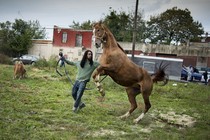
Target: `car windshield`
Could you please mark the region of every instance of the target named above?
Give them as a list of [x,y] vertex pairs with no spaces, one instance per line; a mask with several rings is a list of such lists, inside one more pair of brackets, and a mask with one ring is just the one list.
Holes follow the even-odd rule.
[[25,55],[21,56],[21,58],[26,59],[39,59],[39,57],[38,56],[28,55]]
[[25,55],[24,55],[20,58],[27,59],[32,57]]

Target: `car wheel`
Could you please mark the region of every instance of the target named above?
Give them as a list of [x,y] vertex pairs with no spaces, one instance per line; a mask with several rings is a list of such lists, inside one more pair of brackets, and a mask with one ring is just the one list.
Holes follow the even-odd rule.
[[35,63],[34,61],[30,63],[32,64],[30,65],[33,65],[34,67]]

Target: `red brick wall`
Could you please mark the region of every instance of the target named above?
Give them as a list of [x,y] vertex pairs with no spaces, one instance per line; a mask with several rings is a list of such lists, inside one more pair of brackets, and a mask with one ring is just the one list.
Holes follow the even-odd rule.
[[183,65],[187,66],[191,65],[195,67],[196,67],[197,60],[197,56],[179,56],[177,57],[183,59]]
[[85,48],[91,48],[92,40],[92,31],[90,32],[82,32],[82,34],[83,38],[82,43]]
[[210,67],[210,57],[208,57],[207,60],[207,67]]
[[[76,43],[76,36],[77,34],[82,35],[82,46],[84,46],[86,48],[91,48],[92,38],[92,31],[86,30],[75,30],[68,28],[70,29],[66,28],[61,28],[59,29],[58,27],[54,27],[53,38],[53,46],[66,47],[75,47]],[[68,33],[67,34],[67,42],[65,43],[62,42],[62,37],[64,32]]]

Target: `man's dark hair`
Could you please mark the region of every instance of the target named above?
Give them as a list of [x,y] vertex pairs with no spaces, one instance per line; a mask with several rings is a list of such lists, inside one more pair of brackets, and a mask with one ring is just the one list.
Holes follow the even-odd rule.
[[84,66],[88,58],[87,59],[87,54],[90,52],[92,55],[91,54],[91,59],[88,61],[91,63],[89,63],[92,67],[93,63],[93,59],[92,59],[93,54],[91,50],[86,50],[80,63],[80,65],[83,69],[84,67]]

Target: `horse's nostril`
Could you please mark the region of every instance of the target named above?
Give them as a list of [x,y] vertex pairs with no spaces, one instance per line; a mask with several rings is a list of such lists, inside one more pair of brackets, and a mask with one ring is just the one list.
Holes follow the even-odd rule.
[[99,48],[101,46],[97,43],[95,43],[96,48]]

